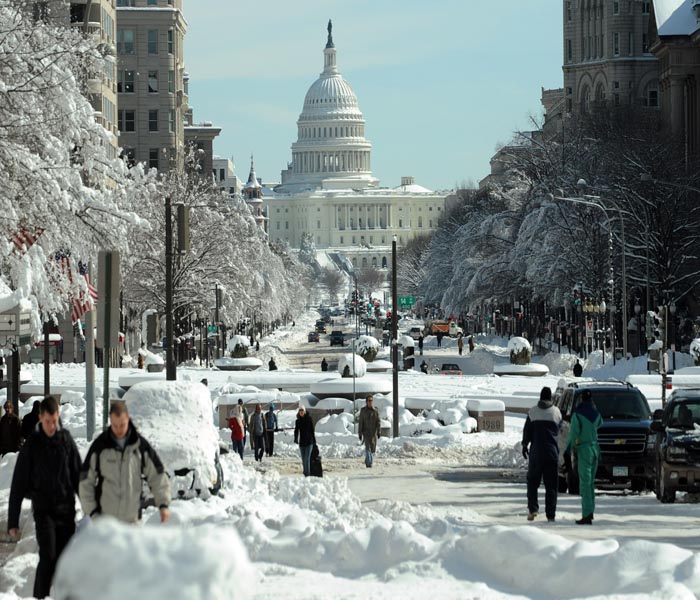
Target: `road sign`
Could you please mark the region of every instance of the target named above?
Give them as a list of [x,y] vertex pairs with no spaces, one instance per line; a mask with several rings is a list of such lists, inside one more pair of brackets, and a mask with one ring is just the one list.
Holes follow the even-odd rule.
[[586,331],[586,337],[592,339],[594,336],[593,320],[587,320],[586,323],[586,328],[585,333]]
[[408,308],[412,307],[415,303],[415,296],[398,296],[398,304],[399,308]]
[[217,328],[216,325],[208,325],[207,330],[209,334],[214,334],[217,332]]

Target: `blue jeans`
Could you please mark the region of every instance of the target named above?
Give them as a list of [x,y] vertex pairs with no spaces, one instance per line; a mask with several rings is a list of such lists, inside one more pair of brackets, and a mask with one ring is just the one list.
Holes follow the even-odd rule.
[[313,447],[313,444],[309,445],[299,447],[302,461],[303,471],[304,476],[309,476],[310,474],[311,455]]
[[367,443],[365,446],[365,464],[369,467],[373,466],[372,465],[373,454],[369,445]]
[[239,454],[241,459],[242,460],[243,460],[244,448],[244,439],[240,439],[242,440],[232,440],[233,450]]

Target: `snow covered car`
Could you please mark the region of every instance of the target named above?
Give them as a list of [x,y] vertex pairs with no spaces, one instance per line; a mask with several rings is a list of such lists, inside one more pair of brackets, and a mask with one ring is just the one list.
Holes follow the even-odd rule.
[[223,484],[223,472],[219,459],[219,436],[214,424],[211,398],[207,387],[200,383],[181,381],[152,381],[139,383],[129,388],[122,398],[126,403],[132,420],[138,430],[151,444],[157,452],[170,477],[173,498],[207,497],[218,493]]

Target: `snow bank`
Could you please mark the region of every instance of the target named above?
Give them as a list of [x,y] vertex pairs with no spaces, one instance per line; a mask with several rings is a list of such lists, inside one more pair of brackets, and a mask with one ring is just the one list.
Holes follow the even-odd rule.
[[236,346],[240,346],[246,349],[250,346],[250,341],[247,337],[240,335],[234,335],[227,340],[227,344],[226,348],[227,352],[232,352],[236,350]]
[[512,352],[518,353],[525,350],[529,353],[531,352],[531,345],[526,338],[516,336],[509,339],[507,348],[509,353]]
[[173,598],[187,598],[191,600],[218,600],[251,598],[259,579],[251,566],[246,551],[235,530],[229,527],[205,525],[192,529],[169,526],[154,526],[138,527],[122,524],[110,518],[105,517],[87,525],[72,541],[60,559],[54,581],[53,597],[57,600],[118,600],[142,598],[153,600],[169,600]]
[[362,357],[356,354],[353,360],[353,353],[342,355],[338,362],[338,371],[341,375],[344,371],[346,366],[348,367],[350,376],[352,376],[354,372],[355,377],[365,377],[367,370],[367,363]]

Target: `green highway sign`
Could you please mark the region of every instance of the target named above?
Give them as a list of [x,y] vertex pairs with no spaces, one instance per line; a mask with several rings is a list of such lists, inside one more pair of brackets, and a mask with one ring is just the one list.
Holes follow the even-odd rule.
[[217,332],[217,328],[216,325],[208,325],[208,327],[207,329],[209,334],[214,334]]
[[415,303],[415,296],[398,296],[398,304],[399,308],[408,308],[412,307]]

